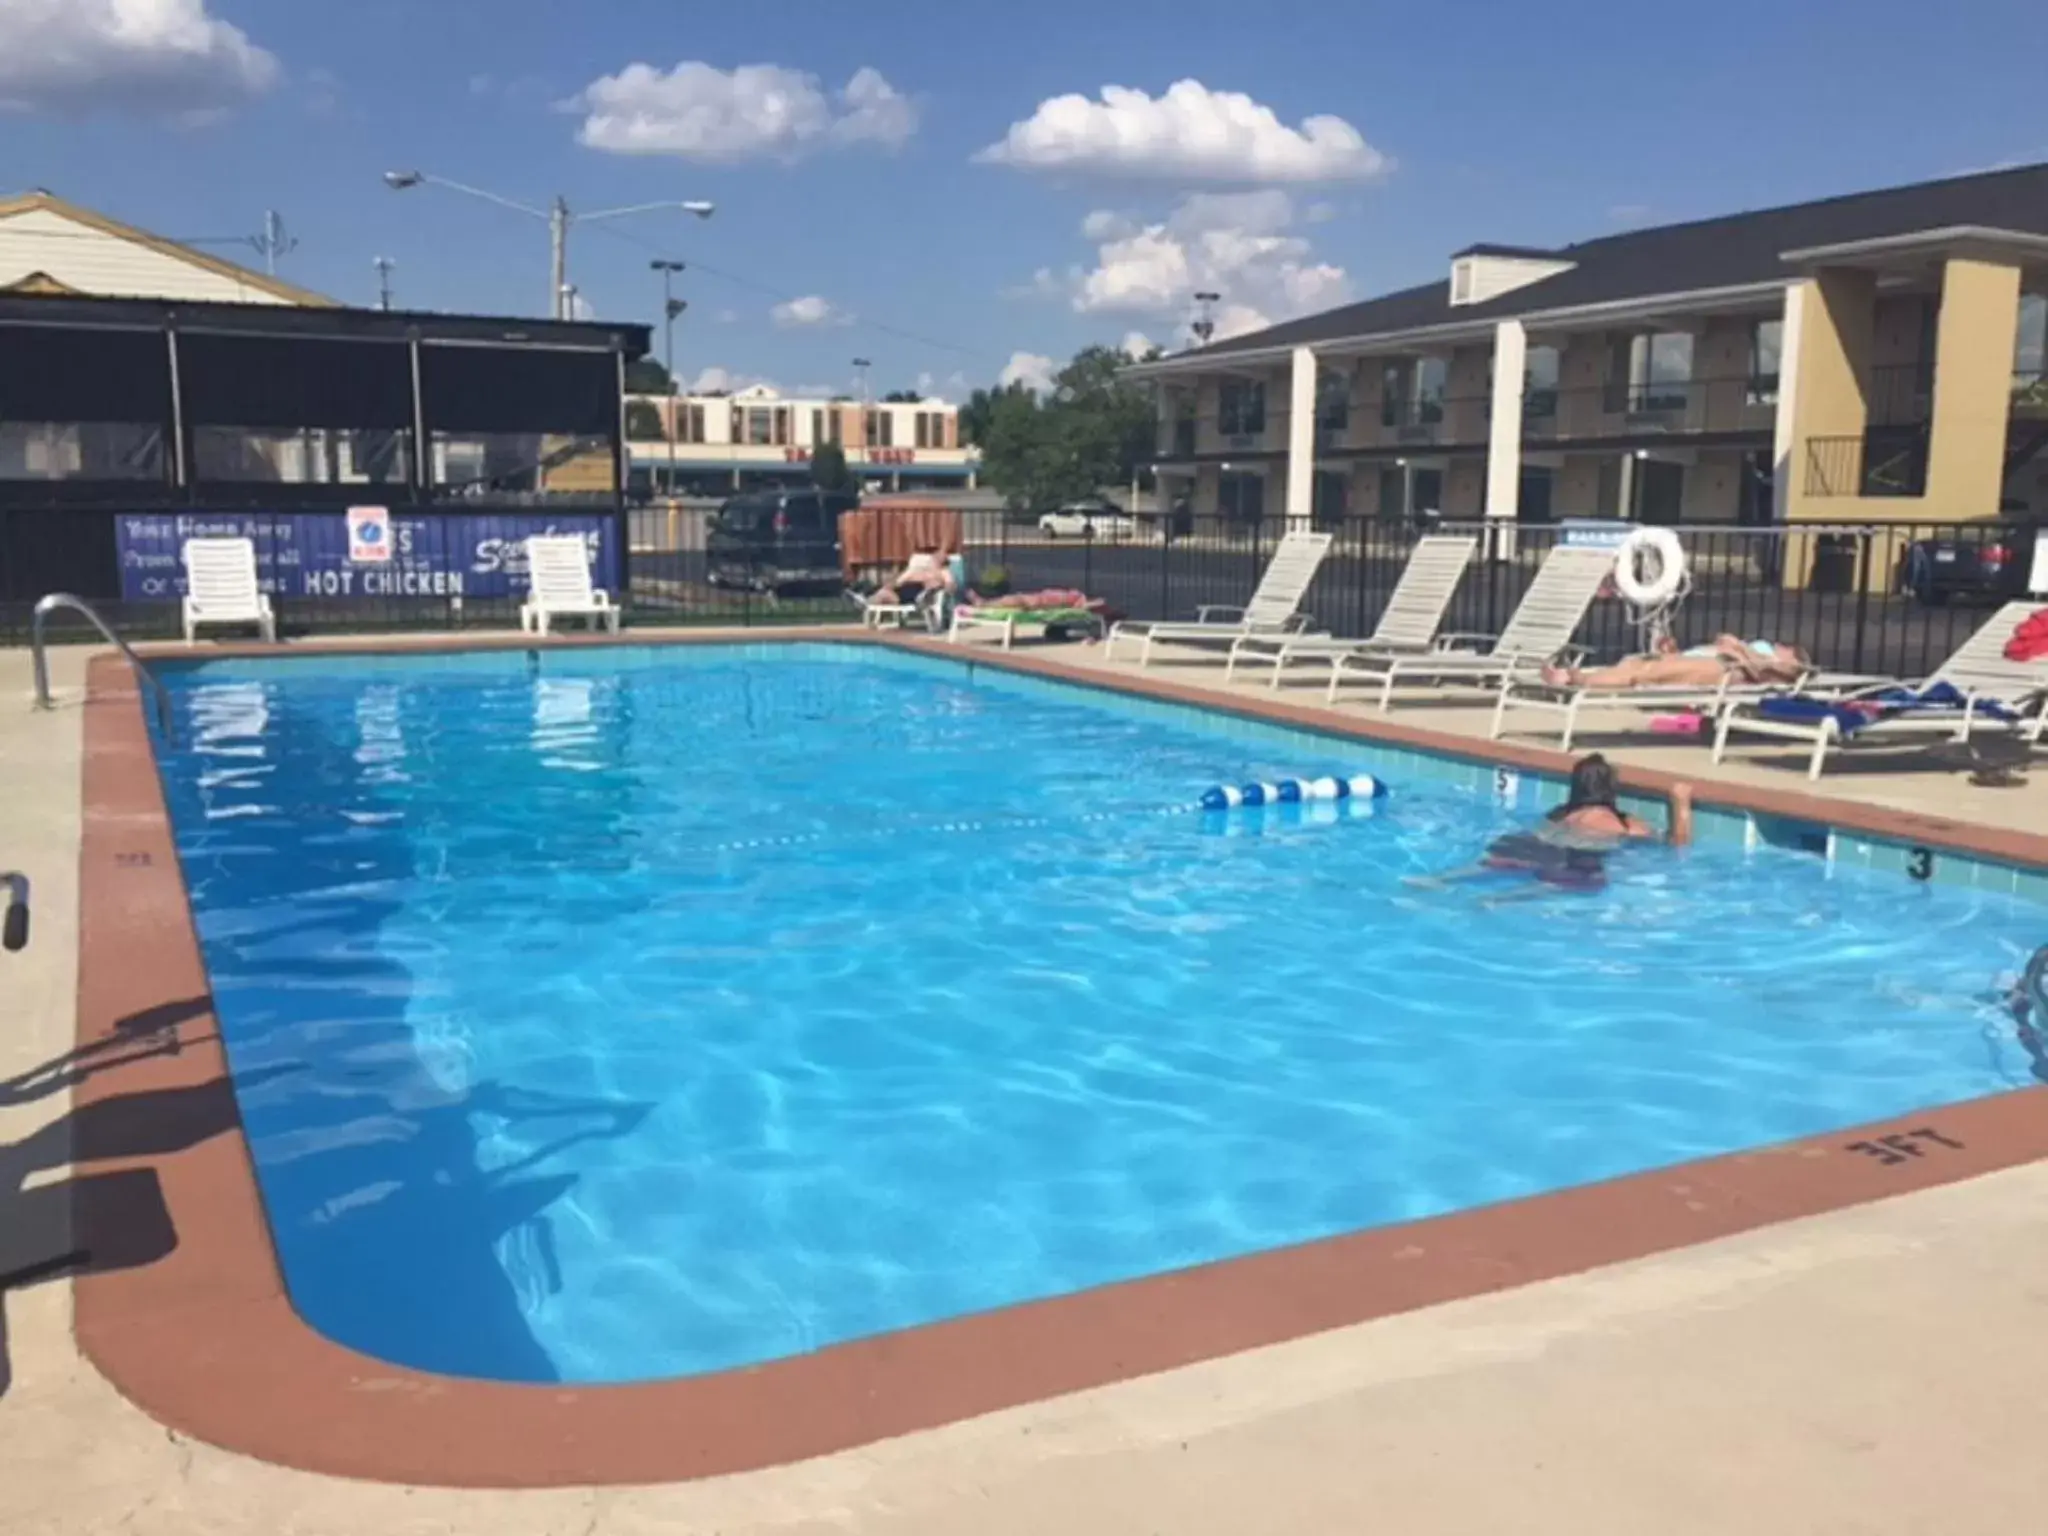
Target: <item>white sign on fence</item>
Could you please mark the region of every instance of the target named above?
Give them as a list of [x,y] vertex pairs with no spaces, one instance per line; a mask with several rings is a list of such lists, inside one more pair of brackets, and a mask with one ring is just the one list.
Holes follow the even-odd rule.
[[2029,593],[2033,595],[2048,594],[2048,529],[2036,530],[2028,587]]
[[392,558],[390,521],[388,507],[349,507],[346,514],[348,559],[351,563],[388,564]]

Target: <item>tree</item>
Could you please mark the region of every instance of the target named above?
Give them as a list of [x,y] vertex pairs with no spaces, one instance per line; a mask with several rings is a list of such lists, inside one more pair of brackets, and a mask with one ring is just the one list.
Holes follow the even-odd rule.
[[626,435],[629,440],[661,440],[665,436],[660,411],[650,400],[632,399],[627,402],[625,415]]
[[894,390],[881,397],[882,403],[894,403],[913,404],[920,403],[923,397],[917,392],[909,390]]
[[1129,357],[1115,347],[1095,346],[1081,350],[1054,378],[1051,390],[1042,397],[1022,382],[973,391],[960,413],[961,439],[982,449],[984,474],[1013,503],[1035,510],[1148,476],[1157,447],[1156,405],[1148,388],[1121,377]]
[[857,483],[848,465],[843,449],[839,443],[829,441],[814,447],[811,458],[811,476],[815,485],[828,492],[851,492],[857,489]]
[[625,371],[625,389],[628,394],[672,394],[676,392],[674,382],[667,370],[660,362],[651,358],[641,358],[627,363]]

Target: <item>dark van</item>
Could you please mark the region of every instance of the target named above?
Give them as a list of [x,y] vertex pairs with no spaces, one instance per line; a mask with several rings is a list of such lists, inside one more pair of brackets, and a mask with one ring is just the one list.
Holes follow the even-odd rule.
[[713,515],[706,535],[708,579],[715,586],[766,592],[800,588],[837,589],[843,582],[838,528],[840,515],[858,507],[857,495],[806,489],[748,492],[726,500]]

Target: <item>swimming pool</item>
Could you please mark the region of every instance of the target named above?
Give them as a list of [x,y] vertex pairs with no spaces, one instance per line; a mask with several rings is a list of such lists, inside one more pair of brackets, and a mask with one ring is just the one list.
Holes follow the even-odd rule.
[[[179,731],[161,758],[174,827],[272,1234],[295,1307],[330,1338],[407,1366],[506,1380],[614,1382],[712,1371],[989,1308],[1847,1126],[2030,1081],[1997,995],[2032,943],[2039,908],[1987,891],[1922,884],[1770,849],[1631,853],[1604,894],[1482,911],[1472,893],[1420,894],[1401,877],[1466,862],[1491,835],[1528,819],[1464,785],[1385,770],[1368,747],[915,658],[819,644],[211,663],[171,673]],[[1389,799],[1324,818],[1294,809],[1216,817],[1188,808],[1207,785],[1287,772],[1368,771],[1395,779]]]

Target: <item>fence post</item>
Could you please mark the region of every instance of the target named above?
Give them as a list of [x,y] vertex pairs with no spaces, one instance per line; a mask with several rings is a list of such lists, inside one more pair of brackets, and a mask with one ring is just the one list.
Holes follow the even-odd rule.
[[1156,616],[1160,621],[1170,620],[1173,615],[1170,596],[1170,568],[1172,537],[1172,527],[1163,517],[1160,523],[1161,536],[1160,557],[1159,603]]
[[1859,533],[1860,555],[1858,562],[1856,611],[1851,670],[1858,673],[1865,671],[1865,644],[1870,578],[1876,540],[1876,531],[1866,528]]

